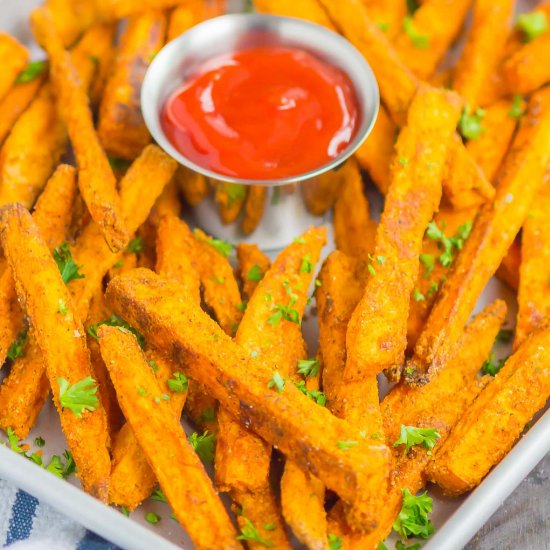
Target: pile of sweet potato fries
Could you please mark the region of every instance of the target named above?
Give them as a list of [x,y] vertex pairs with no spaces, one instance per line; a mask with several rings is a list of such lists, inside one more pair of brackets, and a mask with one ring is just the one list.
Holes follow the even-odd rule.
[[[451,496],[472,490],[506,454],[550,395],[550,86],[550,3],[517,16],[513,0],[255,0],[256,11],[304,18],[343,34],[366,57],[378,79],[383,104],[372,135],[343,169],[323,177],[305,197],[313,213],[333,209],[335,248],[316,273],[326,239],[325,227],[310,228],[272,261],[254,245],[233,245],[188,227],[180,217],[183,203],[194,206],[208,195],[210,182],[184,168],[153,144],[140,112],[140,88],[147,66],[165,43],[202,20],[223,13],[225,3],[190,0],[48,0],[30,16],[33,34],[48,56],[46,61],[29,61],[28,50],[8,34],[0,34],[0,357],[6,374],[0,386],[0,423],[13,449],[63,478],[75,469],[84,490],[128,514],[148,498],[165,499],[198,549],[291,548],[290,533],[310,550],[377,549],[394,529],[403,548],[410,537],[428,538],[433,531],[430,497],[422,489],[433,482]],[[27,438],[51,393],[70,451],[47,464],[18,441]],[[242,212],[243,231],[252,232],[262,216],[265,187],[217,187],[221,218],[231,222]],[[492,276],[499,275],[518,295],[516,331],[502,330],[507,305],[499,299],[471,318],[477,301]],[[310,299],[315,300],[320,334],[318,352],[309,355],[302,334],[302,320]],[[371,219],[363,182],[368,178],[386,198],[379,223]],[[472,16],[458,60],[441,69],[471,10]],[[495,339],[513,339],[513,354],[497,362],[491,352]],[[382,373],[395,384],[382,401],[378,397]],[[198,431],[187,437],[180,422],[183,414]],[[230,495],[234,517],[224,507],[217,491]],[[215,481],[207,475],[203,462],[214,462]],[[72,151],[75,166],[60,163]]]

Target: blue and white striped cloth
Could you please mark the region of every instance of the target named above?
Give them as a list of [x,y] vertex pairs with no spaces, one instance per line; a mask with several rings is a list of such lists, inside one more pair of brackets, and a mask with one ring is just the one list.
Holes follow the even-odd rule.
[[0,544],[13,550],[118,550],[117,546],[108,542],[71,520],[62,515],[46,504],[42,504],[34,497],[18,489],[4,480],[0,480]]

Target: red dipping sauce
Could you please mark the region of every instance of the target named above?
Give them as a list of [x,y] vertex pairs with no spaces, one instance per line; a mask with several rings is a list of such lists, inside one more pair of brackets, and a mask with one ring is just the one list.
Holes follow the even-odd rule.
[[169,140],[180,153],[197,165],[220,174],[242,179],[261,180],[280,179],[300,175],[320,167],[338,156],[352,140],[360,123],[360,115],[355,90],[348,76],[337,68],[302,50],[288,47],[268,46],[248,49],[214,58],[199,68],[165,103],[161,117],[163,129]]

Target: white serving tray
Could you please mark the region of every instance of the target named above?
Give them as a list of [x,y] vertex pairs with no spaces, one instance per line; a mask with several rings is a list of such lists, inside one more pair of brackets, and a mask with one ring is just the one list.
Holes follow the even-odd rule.
[[[59,479],[0,444],[0,478],[7,480],[93,531],[123,548],[131,550],[166,550],[178,547],[191,550],[193,545],[178,523],[170,519],[170,510],[166,504],[149,500],[127,518],[114,508],[107,507],[80,490],[78,481],[72,475],[69,482]],[[428,490],[434,501],[434,511],[431,517],[437,531],[423,547],[427,550],[458,550],[466,544],[527,475],[550,450],[550,411],[547,411],[475,491],[468,496],[455,499],[444,498],[433,486]],[[32,52],[39,58],[44,56],[32,42],[28,24],[28,14],[41,0],[0,0],[0,30],[9,32],[31,47]],[[40,436],[45,439],[44,457],[47,461],[52,454],[61,454],[67,447],[54,406],[48,401],[27,441],[31,446],[34,438]],[[506,286],[495,279],[489,283],[476,308],[476,312],[499,296],[509,303],[508,326],[513,326],[516,312],[515,298]],[[311,315],[308,321],[304,321],[307,342],[317,342],[317,329]],[[154,526],[146,522],[145,514],[150,511],[157,513],[163,519]],[[379,196],[370,197],[373,212],[380,212]],[[497,349],[497,356],[505,354],[507,349]],[[381,391],[388,391],[385,382]]]

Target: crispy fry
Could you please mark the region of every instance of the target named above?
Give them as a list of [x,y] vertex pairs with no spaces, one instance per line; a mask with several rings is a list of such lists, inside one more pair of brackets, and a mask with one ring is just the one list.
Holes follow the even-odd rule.
[[142,0],[138,3],[133,0],[96,0],[96,3],[99,17],[105,21],[113,21],[145,12],[155,9],[160,10],[171,8],[178,5],[193,3],[196,0]]
[[379,466],[387,461],[387,449],[383,445],[365,440],[346,422],[333,417],[330,413],[305,396],[291,384],[286,384],[283,393],[267,389],[267,383],[273,374],[271,368],[260,360],[252,358],[195,305],[178,294],[177,284],[166,281],[146,270],[136,270],[112,281],[107,288],[107,297],[117,313],[121,314],[156,347],[169,349],[171,358],[182,363],[189,352],[205,360],[200,369],[190,361],[185,365],[188,374],[206,385],[213,396],[237,418],[300,465],[317,476],[344,499],[352,501],[380,482]]
[[[305,308],[314,268],[326,239],[326,231],[322,229],[311,229],[295,242],[283,250],[259,284],[251,298],[236,335],[236,341],[248,354],[254,354],[258,361],[263,361],[285,378],[292,375],[298,360],[305,355],[305,347],[299,323],[282,318],[275,322],[272,317],[278,305],[288,305],[301,318]],[[239,426],[229,412],[222,409],[218,414],[220,428],[216,456],[216,478],[218,486],[231,492],[232,499],[241,505],[242,493],[255,494],[267,494],[269,490],[269,470],[271,450],[263,440],[248,431],[244,425]],[[281,519],[275,510],[270,513],[271,519],[278,524],[278,529],[272,534],[261,527],[269,520],[254,516],[253,510],[247,510],[247,515],[264,537],[271,538],[277,547],[290,547],[285,535]]]
[[386,195],[390,182],[390,165],[394,155],[394,148],[398,130],[396,125],[392,120],[384,106],[382,104],[379,110],[377,119],[373,129],[368,138],[355,153],[356,158],[363,169],[367,170],[370,176],[382,194]]
[[167,41],[173,40],[197,24],[210,18],[223,14],[225,10],[225,2],[222,0],[201,0],[189,3],[175,7],[170,15],[167,35],[168,37]]
[[430,480],[435,482],[449,494],[460,494],[478,485],[493,466],[499,462],[510,449],[523,430],[526,424],[545,403],[550,395],[550,330],[546,327],[542,327],[529,336],[513,355],[509,358],[492,383],[486,386],[474,403],[465,413],[444,444],[438,451],[428,473]]
[[[436,445],[441,445],[463,413],[476,397],[484,384],[476,381],[477,371],[489,352],[506,312],[505,303],[497,301],[475,317],[465,330],[455,357],[425,386],[418,388],[410,388],[402,384],[395,387],[384,400],[381,405],[390,443],[398,438],[401,424],[414,426],[437,427],[440,437]],[[380,541],[385,539],[391,530],[394,521],[401,508],[403,488],[408,488],[414,495],[426,484],[425,471],[432,457],[423,448],[416,446],[405,456],[401,448],[394,448],[395,465],[385,503],[378,511],[378,527],[367,535],[351,533],[345,522],[342,505],[337,505],[331,513],[330,532],[344,534],[343,548],[362,550],[368,548],[376,549]]]
[[237,269],[242,287],[244,297],[248,300],[251,298],[259,282],[271,266],[271,260],[259,249],[257,245],[243,243],[237,246],[236,252],[239,264]]
[[495,272],[528,214],[528,210],[543,178],[550,156],[548,144],[550,133],[550,90],[546,89],[539,92],[532,97],[514,143],[497,180],[497,192],[494,203],[484,205],[474,224],[472,232],[456,261],[454,269],[445,283],[415,348],[414,357],[408,362],[406,373],[408,382],[414,384],[424,384],[451,352],[481,292],[490,278]]
[[397,124],[402,125],[405,121],[408,108],[416,92],[418,85],[418,80],[401,60],[397,53],[390,45],[386,36],[369,18],[365,7],[360,0],[319,0],[327,11],[331,19],[344,35],[365,57],[371,66],[377,78],[382,99],[392,118]]
[[[102,500],[106,500],[108,492],[108,480],[110,468],[109,441],[105,411],[99,401],[94,411],[83,411],[80,418],[71,409],[62,409],[59,397],[59,379],[63,378],[72,385],[92,375],[83,326],[73,312],[71,298],[48,248],[27,210],[22,205],[5,205],[1,211],[1,237],[3,249],[13,273],[18,293],[25,306],[26,312],[35,331],[38,344],[42,352],[50,385],[53,390],[54,402],[59,413],[64,433],[78,469],[78,475],[84,488]],[[59,313],[60,302],[66,305],[67,313]]]
[[133,335],[116,327],[101,326],[99,330],[102,356],[115,386],[121,407],[157,478],[179,522],[184,526],[198,549],[221,548],[240,548],[239,543],[235,540],[236,534],[227,513],[199,459],[188,442],[179,420],[175,418],[171,404],[163,398],[164,390],[158,383]]
[[148,222],[150,222],[157,230],[162,220],[166,216],[172,216],[179,217],[181,210],[181,204],[177,187],[173,178],[164,188],[161,194],[156,201],[149,215]]
[[46,0],[44,4],[52,15],[53,24],[65,47],[71,46],[86,29],[93,25],[97,17],[95,2],[68,0]]
[[459,136],[455,133],[451,142],[443,176],[443,188],[446,197],[456,209],[465,209],[480,205],[493,199],[495,195],[495,189],[485,177],[480,168],[470,155]]
[[465,100],[470,107],[475,110],[480,104],[485,86],[496,67],[502,55],[507,38],[514,9],[515,0],[478,0],[474,5],[472,24],[469,31],[465,47],[454,71],[453,78],[453,87]]
[[57,102],[65,122],[79,168],[79,189],[93,219],[100,227],[109,247],[115,251],[125,248],[129,238],[122,212],[121,202],[116,189],[116,181],[106,156],[100,144],[93,125],[93,121],[86,94],[82,88],[69,55],[64,49],[59,37],[55,32],[49,12],[44,9],[34,10],[32,17],[33,28],[50,57],[50,75],[57,94]]
[[392,168],[392,179],[381,220],[377,231],[375,248],[365,292],[350,321],[347,334],[346,345],[348,351],[344,375],[345,379],[358,381],[376,375],[383,369],[390,369],[397,377],[403,361],[406,344],[406,320],[409,308],[410,296],[418,274],[418,257],[420,253],[423,234],[437,207],[441,196],[441,179],[445,160],[450,142],[460,114],[460,105],[457,97],[447,92],[426,88],[419,91],[409,110],[408,126],[402,131],[396,144],[396,158]]
[[224,224],[229,224],[233,222],[238,218],[247,197],[248,191],[248,187],[244,185],[229,183],[221,183],[216,183],[215,192],[215,201],[218,205],[218,209],[221,219]]
[[513,290],[517,290],[519,287],[519,276],[521,260],[521,245],[518,238],[516,239],[509,248],[500,265],[496,273],[496,276],[510,286]]
[[25,111],[35,97],[44,80],[43,75],[40,75],[29,82],[23,83],[16,83],[0,101],[0,145],[1,145],[18,119]]
[[244,214],[241,226],[243,232],[247,235],[251,234],[256,229],[262,218],[264,212],[267,193],[268,189],[264,186],[254,185],[249,187],[248,193],[244,208]]
[[[172,177],[176,168],[176,162],[154,145],[147,146],[140,156],[132,165],[120,183],[120,194],[124,209],[123,213],[125,217],[129,231],[134,232],[146,219],[153,204]],[[82,267],[81,271],[86,277],[71,281],[69,288],[80,318],[86,318],[90,299],[107,271],[120,259],[120,254],[113,253],[103,241],[99,227],[94,223],[88,225],[79,236],[72,250],[74,261]]]
[[427,79],[432,76],[445,54],[460,32],[472,0],[428,0],[419,7],[411,18],[403,20],[403,27],[401,32],[395,39],[394,43],[396,51],[407,67],[409,67],[416,76],[422,79]]
[[142,82],[147,68],[154,56],[164,44],[167,21],[166,15],[159,11],[151,11],[130,18],[128,25],[120,39],[112,72],[106,84],[99,112],[98,136],[107,153],[118,158],[133,159],[137,157],[145,146],[152,140],[141,113],[140,96]]
[[376,232],[376,223],[370,218],[368,200],[363,191],[363,182],[357,164],[351,160],[342,169],[343,183],[334,206],[333,222],[336,247],[347,255],[366,259],[373,250]]
[[294,17],[307,20],[325,27],[331,30],[336,30],[332,22],[317,0],[301,0],[299,3],[292,0],[254,0],[254,7],[258,12],[274,15]]
[[208,194],[209,189],[207,180],[204,176],[185,167],[180,165],[178,167],[174,177],[176,184],[181,192],[185,201],[191,206],[195,206],[201,202]]
[[5,33],[0,33],[0,65],[2,68],[0,79],[0,101],[4,98],[13,84],[20,72],[24,69],[29,57],[29,54],[26,48],[10,35]]
[[406,16],[407,10],[407,3],[400,0],[387,0],[383,2],[376,0],[361,0],[366,7],[370,18],[389,37],[392,38],[401,30],[402,19]]
[[518,313],[514,344],[515,348],[523,342],[527,335],[541,325],[544,319],[550,316],[550,294],[549,290],[550,278],[550,220],[548,214],[550,210],[550,173],[547,172],[546,176],[531,206],[523,227],[521,245],[521,258],[518,297]]
[[320,175],[313,179],[309,180],[301,185],[301,189],[304,201],[309,212],[316,216],[320,216],[326,213],[331,207],[336,199],[343,181],[341,170],[331,170]]
[[509,115],[512,107],[512,102],[508,100],[501,100],[485,108],[485,115],[482,122],[484,130],[478,139],[474,140],[469,140],[466,144],[466,148],[474,161],[482,171],[487,180],[491,182],[495,180],[497,173],[510,146],[517,124],[517,120]]

